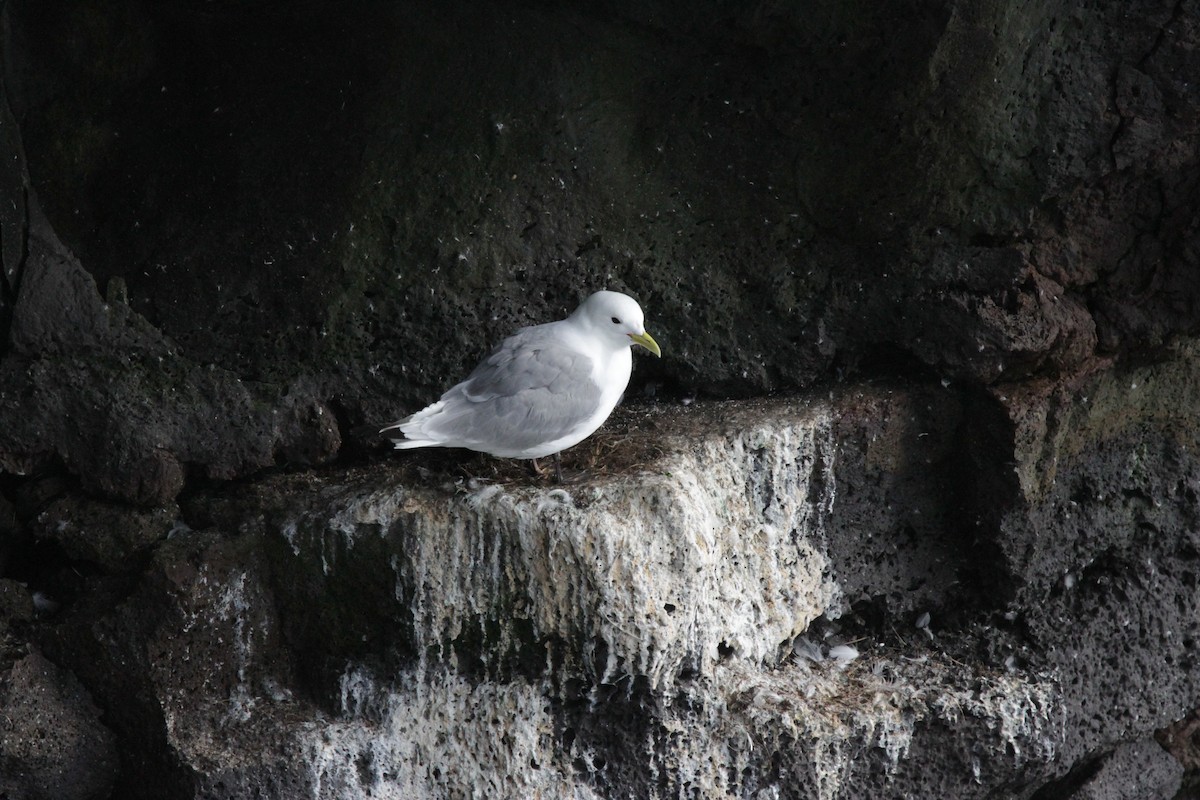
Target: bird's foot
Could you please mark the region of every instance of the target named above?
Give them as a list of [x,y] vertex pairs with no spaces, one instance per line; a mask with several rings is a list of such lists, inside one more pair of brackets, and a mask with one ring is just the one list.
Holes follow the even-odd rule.
[[[554,473],[556,483],[563,484],[563,475],[560,454],[556,453],[553,455],[554,461]],[[549,474],[550,470],[540,465],[537,458],[532,458],[532,468],[536,476],[540,479],[545,480]]]

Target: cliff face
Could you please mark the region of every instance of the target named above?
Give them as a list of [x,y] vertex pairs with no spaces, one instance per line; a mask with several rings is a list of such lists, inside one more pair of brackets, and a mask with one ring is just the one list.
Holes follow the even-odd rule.
[[[1172,797],[1185,767],[1195,771],[1200,562],[1198,165],[1200,12],[1189,3],[696,4],[464,5],[445,11],[400,3],[8,2],[2,8],[4,63],[0,182],[0,603],[4,709],[53,709],[50,728],[0,730],[0,791],[15,797],[146,797],[891,797],[895,796]],[[388,454],[365,430],[423,406],[515,326],[559,317],[597,287],[626,290],[640,299],[665,357],[638,361],[626,405],[595,439],[566,454],[567,484],[541,484],[513,465],[451,453]]]

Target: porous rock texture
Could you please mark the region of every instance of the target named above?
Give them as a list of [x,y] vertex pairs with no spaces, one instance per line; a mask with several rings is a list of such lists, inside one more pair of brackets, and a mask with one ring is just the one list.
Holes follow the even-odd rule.
[[[0,795],[35,798],[882,797],[1170,798],[1196,784],[1200,690],[1200,203],[1200,7],[1189,0],[809,2],[468,3],[82,0],[70,4],[0,0],[0,700]],[[519,465],[454,453],[388,454],[371,430],[427,403],[514,326],[558,318],[597,287],[627,290],[640,300],[665,357],[638,360],[628,402],[597,437],[565,454],[566,483],[535,480]]]
[[34,651],[13,665],[5,680],[3,703],[5,712],[0,737],[0,792],[4,797],[34,800],[93,800],[110,796],[118,764],[114,735],[99,720],[99,714],[84,689],[70,673],[62,670]]

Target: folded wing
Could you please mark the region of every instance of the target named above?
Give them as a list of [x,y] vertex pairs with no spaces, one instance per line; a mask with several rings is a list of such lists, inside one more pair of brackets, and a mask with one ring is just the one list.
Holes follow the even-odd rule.
[[430,446],[463,447],[506,457],[523,457],[542,444],[565,437],[595,413],[601,401],[601,389],[592,381],[592,359],[563,345],[556,335],[553,323],[523,329],[500,344],[480,363],[467,379],[448,390],[438,402],[396,425],[407,437],[395,443],[398,448]]

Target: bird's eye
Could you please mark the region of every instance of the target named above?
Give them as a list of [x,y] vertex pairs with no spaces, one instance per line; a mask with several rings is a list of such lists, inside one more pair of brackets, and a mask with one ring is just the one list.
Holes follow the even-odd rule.
[[621,320],[618,317],[614,316],[611,319],[612,323],[617,324],[621,324]]

